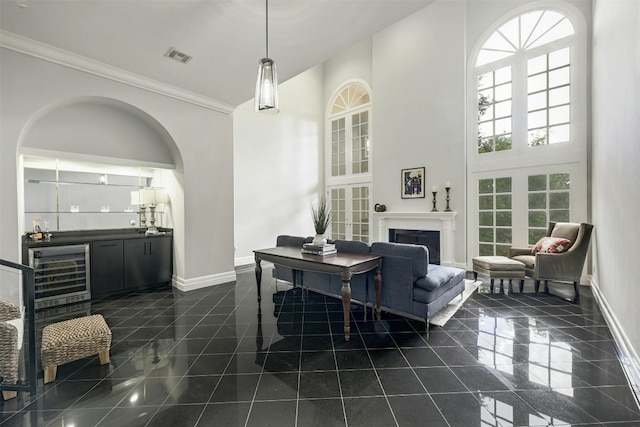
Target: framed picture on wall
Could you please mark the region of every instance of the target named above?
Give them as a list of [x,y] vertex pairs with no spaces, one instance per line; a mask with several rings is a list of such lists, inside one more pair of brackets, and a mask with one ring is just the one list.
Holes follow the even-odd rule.
[[403,169],[401,171],[401,196],[403,199],[414,198],[425,198],[425,192],[424,188],[425,184],[425,167],[417,167],[419,168]]

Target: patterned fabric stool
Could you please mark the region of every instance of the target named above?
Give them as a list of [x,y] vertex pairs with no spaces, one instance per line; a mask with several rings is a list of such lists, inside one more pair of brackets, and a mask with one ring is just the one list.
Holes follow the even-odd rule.
[[57,370],[57,366],[93,355],[98,354],[101,365],[109,363],[109,353],[112,334],[102,315],[98,314],[55,323],[48,325],[43,329],[41,353],[41,360],[44,371],[44,384],[55,380]]
[[503,292],[503,279],[509,279],[509,293],[513,292],[512,285],[512,279],[520,279],[519,287],[520,293],[522,293],[524,284],[525,272],[525,265],[519,261],[513,260],[503,256],[480,256],[472,258],[474,279],[477,281],[478,272],[479,273],[489,276],[490,280],[490,292],[493,293],[494,287],[494,279],[500,278],[500,292]]

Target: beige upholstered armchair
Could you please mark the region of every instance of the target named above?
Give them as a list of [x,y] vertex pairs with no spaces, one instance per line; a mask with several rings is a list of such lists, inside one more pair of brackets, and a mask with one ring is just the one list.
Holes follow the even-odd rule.
[[573,302],[577,302],[579,298],[579,284],[590,241],[593,225],[585,223],[577,223],[549,222],[546,236],[533,248],[509,248],[508,257],[521,262],[525,265],[525,274],[535,280],[535,291],[538,292],[540,281],[544,280],[546,293],[548,290],[548,281],[573,282],[575,294]]
[[[20,308],[8,302],[0,301],[0,375],[4,384],[16,384],[18,377],[18,366],[20,351],[22,346],[21,337],[22,319]],[[2,393],[5,400],[16,397],[17,391],[11,391],[3,390]]]

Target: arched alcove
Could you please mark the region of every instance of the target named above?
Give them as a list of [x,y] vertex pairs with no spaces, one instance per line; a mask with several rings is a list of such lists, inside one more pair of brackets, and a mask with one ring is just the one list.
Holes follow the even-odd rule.
[[[126,171],[143,168],[146,172],[143,176],[155,178],[138,181],[138,185],[159,185],[164,188],[169,196],[171,209],[164,213],[162,225],[181,228],[184,195],[183,186],[183,162],[175,141],[162,124],[149,114],[135,106],[112,98],[92,96],[81,96],[58,101],[40,109],[28,119],[20,134],[17,149],[19,155],[29,156],[30,160],[34,158],[55,160],[53,168],[58,169],[59,159],[66,165],[72,164],[71,168],[66,170],[82,173],[94,172],[103,174],[111,172],[122,175],[136,175]],[[53,222],[55,216],[56,229],[122,227],[130,225],[128,221],[124,222],[119,217],[115,224],[112,218],[107,221],[82,221],[78,215],[77,225],[60,220],[60,212],[69,211],[69,206],[59,206],[60,194],[56,189],[55,202],[55,215],[43,215]],[[25,181],[21,175],[28,170],[21,167],[18,172],[18,218],[23,218],[37,214],[42,209],[35,209],[35,213],[29,212],[34,206],[29,201]],[[127,206],[129,200],[118,200],[118,210]],[[31,223],[26,220],[19,225],[21,230],[27,230]],[[90,196],[86,196],[82,200],[86,207],[91,205]],[[124,172],[116,170],[119,166]]]
[[90,96],[92,97],[76,97],[54,103],[43,108],[32,116],[21,133],[18,149],[23,154],[44,154],[53,152],[57,155],[67,155],[75,159],[84,158],[93,161],[102,159],[111,161],[116,160],[124,164],[166,168],[180,170],[182,163],[179,151],[172,137],[158,121],[137,107],[115,99]]

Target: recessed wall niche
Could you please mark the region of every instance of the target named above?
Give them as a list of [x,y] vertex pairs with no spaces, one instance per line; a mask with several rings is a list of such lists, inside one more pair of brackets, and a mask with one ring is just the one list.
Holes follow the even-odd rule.
[[[50,231],[139,227],[144,227],[140,220],[139,208],[132,199],[131,193],[145,187],[162,188],[158,171],[152,168],[130,167],[63,161],[59,159],[24,159],[24,232],[32,232],[34,220],[38,217],[42,231],[47,224]],[[156,212],[158,222],[161,226],[165,206],[160,206]]]

